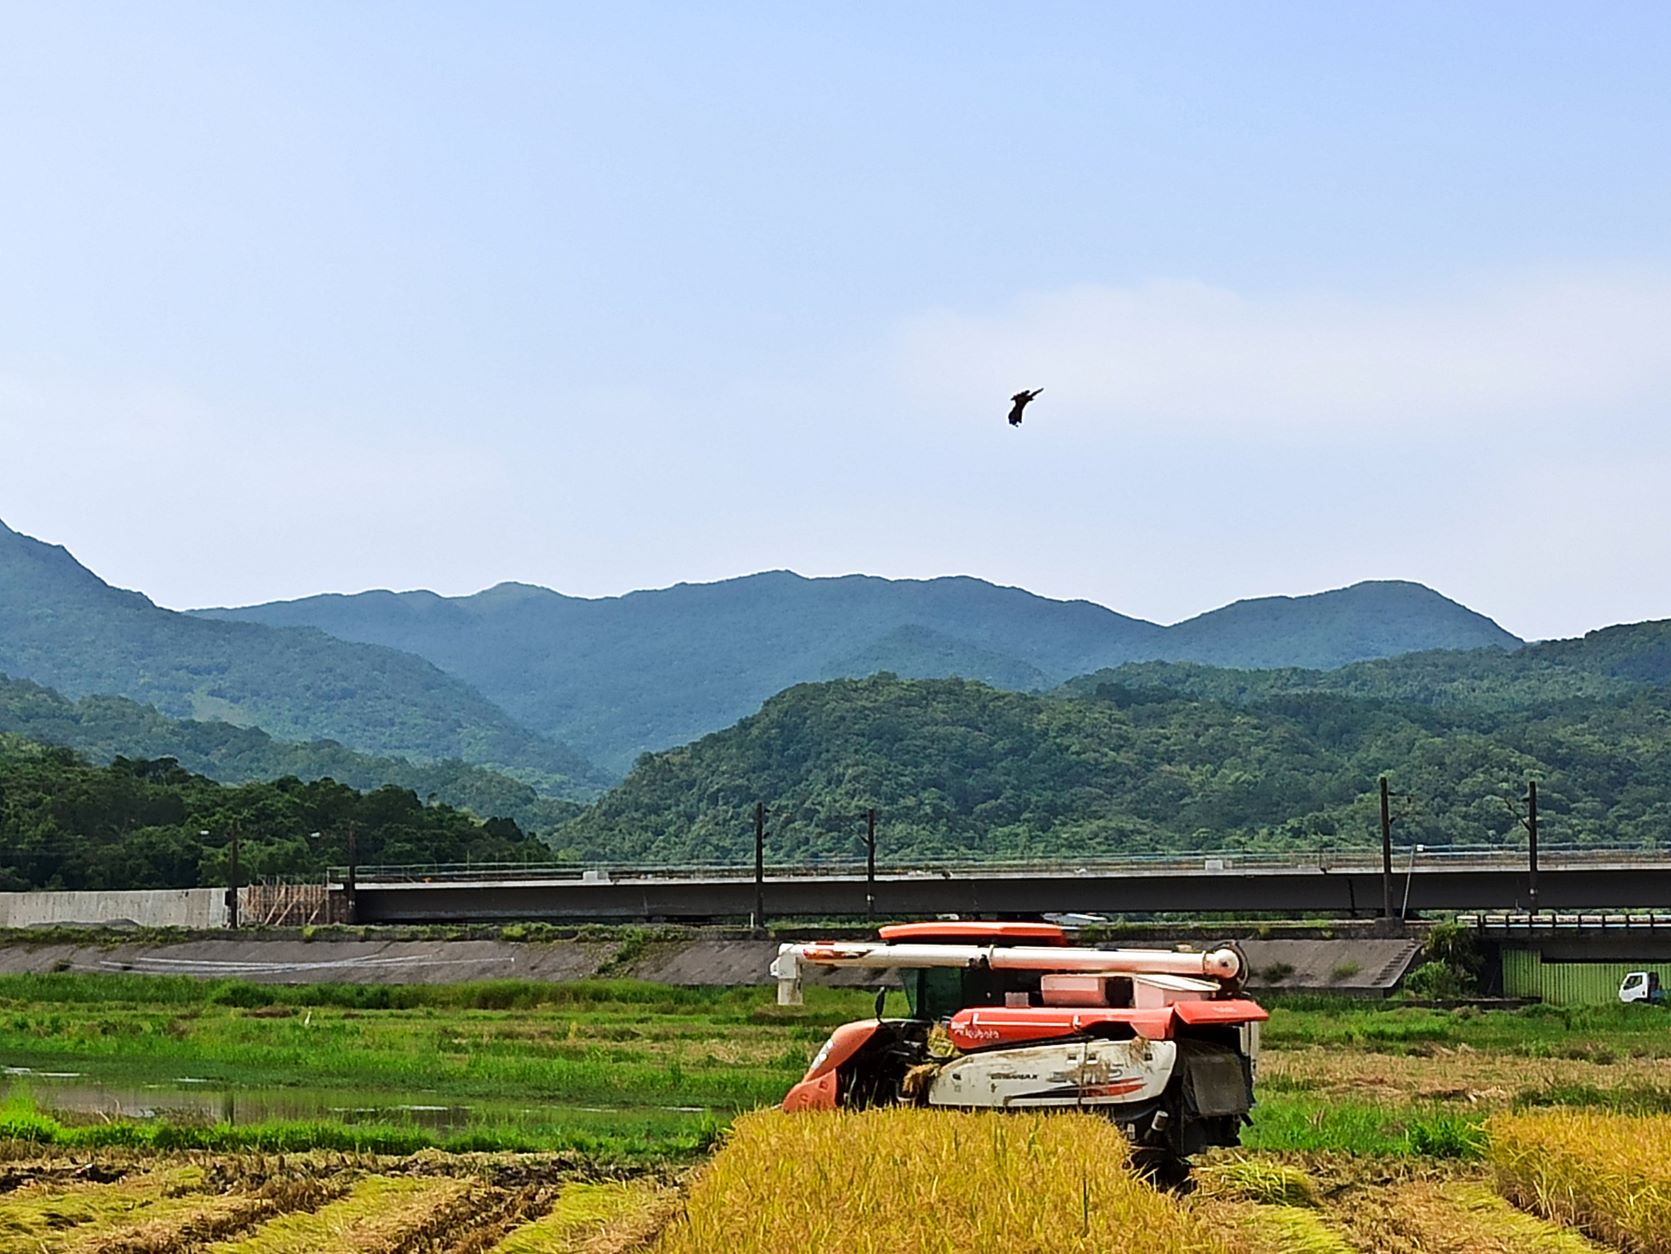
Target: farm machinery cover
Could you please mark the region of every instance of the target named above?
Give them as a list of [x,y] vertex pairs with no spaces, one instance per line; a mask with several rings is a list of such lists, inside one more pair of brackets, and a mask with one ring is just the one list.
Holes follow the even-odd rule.
[[880,941],[784,943],[772,965],[781,1004],[800,1004],[802,971],[809,966],[870,968],[898,972],[910,1008],[906,1018],[877,1018],[839,1026],[784,1101],[785,1111],[898,1104],[968,1108],[1092,1110],[1106,1114],[1126,1132],[1137,1162],[1167,1184],[1187,1179],[1189,1156],[1211,1145],[1235,1145],[1251,1109],[1263,1008],[1240,994],[1246,963],[1241,951],[1229,943],[1204,952],[1070,947],[1062,929],[1048,924],[933,922],[883,927]]

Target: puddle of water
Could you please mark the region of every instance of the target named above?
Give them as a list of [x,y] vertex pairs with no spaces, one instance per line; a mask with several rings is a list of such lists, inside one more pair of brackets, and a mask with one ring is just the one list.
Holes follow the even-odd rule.
[[198,1077],[179,1077],[167,1082],[104,1083],[81,1072],[38,1072],[27,1067],[9,1066],[0,1071],[0,1103],[14,1093],[25,1094],[36,1108],[68,1123],[165,1119],[179,1122],[243,1124],[289,1121],[344,1123],[403,1123],[441,1132],[502,1124],[523,1124],[531,1117],[559,1121],[564,1114],[619,1115],[625,1123],[637,1122],[656,1110],[686,1114],[704,1114],[706,1107],[676,1106],[637,1108],[558,1105],[531,1106],[526,1102],[439,1103],[433,1094],[270,1088],[237,1088]]

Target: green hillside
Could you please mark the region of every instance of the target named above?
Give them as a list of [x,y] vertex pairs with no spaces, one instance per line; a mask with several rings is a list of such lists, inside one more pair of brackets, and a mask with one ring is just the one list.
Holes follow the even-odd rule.
[[1318,692],[1496,712],[1584,699],[1628,699],[1646,686],[1671,687],[1671,620],[1614,626],[1577,639],[1534,643],[1512,652],[1491,649],[1413,653],[1326,670],[1290,668],[1264,670],[1223,668],[1187,663],[1130,663],[1077,677],[1062,687],[1068,695],[1093,695],[1099,688],[1154,689],[1243,705],[1285,694]]
[[1592,632],[1579,639],[1541,642],[1527,650],[1539,659],[1619,680],[1671,685],[1671,619],[1615,626]]
[[1243,602],[1168,629],[1087,603],[1056,601],[974,579],[892,580],[861,576],[814,580],[782,571],[588,601],[525,585],[507,583],[471,597],[448,599],[426,592],[371,592],[201,613],[220,619],[317,628],[345,640],[382,644],[416,654],[472,685],[528,726],[574,745],[593,760],[623,773],[641,752],[680,744],[733,723],[779,691],[801,682],[890,672],[909,677],[964,677],[1022,691],[1048,688],[1087,671],[1132,660],[1190,658],[1254,666],[1325,665],[1417,649],[1516,646],[1518,641],[1489,620],[1415,583],[1371,583],[1310,597]]
[[221,722],[172,719],[147,706],[119,697],[93,696],[72,700],[32,682],[0,676],[0,732],[75,750],[95,763],[107,763],[118,757],[177,760],[183,768],[226,784],[294,777],[306,781],[329,779],[361,791],[392,785],[486,817],[507,816],[529,831],[548,831],[577,812],[575,803],[543,796],[528,784],[458,760],[415,764],[404,759],[366,755],[329,741],[301,743],[277,740],[261,730]]
[[1456,706],[1320,691],[1276,691],[1212,700],[1161,687],[1103,683],[1077,696],[1009,693],[958,680],[905,680],[885,676],[794,687],[731,729],[641,761],[624,783],[556,834],[558,848],[586,858],[746,862],[751,855],[751,807],[758,798],[772,805],[771,858],[782,861],[857,855],[861,813],[875,805],[883,816],[884,857],[1073,857],[1170,849],[1312,849],[1377,841],[1376,780],[1384,773],[1411,799],[1399,840],[1439,845],[1515,842],[1521,837],[1504,799],[1519,795],[1527,778],[1538,778],[1548,841],[1664,846],[1671,831],[1671,702],[1659,687],[1522,704],[1505,699]]
[[555,795],[585,796],[599,783],[593,768],[575,752],[521,725],[470,687],[420,658],[376,645],[348,643],[314,630],[279,630],[253,623],[214,622],[162,609],[138,593],[118,590],[102,582],[63,549],[0,528],[0,672],[32,680],[76,697],[109,692],[140,701],[176,718],[218,719],[295,740],[331,739],[365,752],[431,760],[456,759],[503,768]]
[[42,746],[8,734],[0,737],[0,891],[213,886],[228,883],[230,833],[238,829],[243,880],[280,876],[323,877],[326,867],[346,862],[348,827],[354,827],[359,854],[365,863],[544,859],[549,851],[507,818],[483,821],[447,806],[427,806],[411,791],[390,787],[362,793],[330,780],[308,783],[293,779],[228,787],[186,772],[174,763],[121,758],[107,766],[94,766],[67,748]]

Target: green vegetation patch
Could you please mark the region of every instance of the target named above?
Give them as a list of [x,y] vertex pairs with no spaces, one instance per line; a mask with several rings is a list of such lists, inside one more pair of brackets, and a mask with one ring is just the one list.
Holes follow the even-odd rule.
[[1485,1115],[1469,1117],[1434,1105],[1383,1104],[1363,1101],[1338,1101],[1286,1094],[1267,1095],[1258,1100],[1252,1125],[1243,1131],[1242,1144],[1250,1149],[1264,1151],[1326,1151],[1356,1154],[1443,1157],[1477,1157],[1483,1152],[1484,1136],[1479,1130]]

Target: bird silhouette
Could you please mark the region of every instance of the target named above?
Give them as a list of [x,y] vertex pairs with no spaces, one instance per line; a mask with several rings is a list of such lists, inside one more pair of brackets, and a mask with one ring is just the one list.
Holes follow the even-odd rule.
[[1024,390],[1015,394],[1011,398],[1013,404],[1008,416],[1008,422],[1013,426],[1021,426],[1023,419],[1023,411],[1030,402],[1043,392],[1043,388]]

